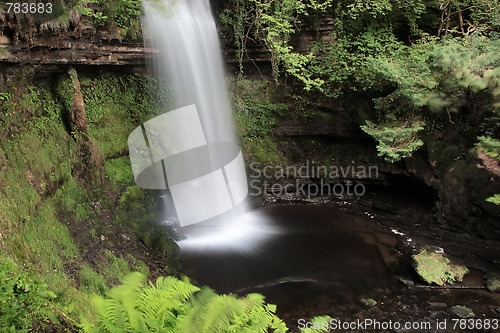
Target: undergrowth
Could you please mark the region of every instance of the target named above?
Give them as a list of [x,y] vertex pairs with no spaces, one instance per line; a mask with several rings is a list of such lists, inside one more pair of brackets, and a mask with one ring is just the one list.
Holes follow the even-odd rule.
[[[67,113],[64,102],[49,83],[32,86],[17,86],[1,94],[0,117],[0,239],[1,266],[0,277],[20,286],[14,288],[3,282],[0,306],[12,308],[11,312],[0,311],[0,331],[10,331],[14,326],[16,333],[47,325],[60,331],[74,331],[80,316],[95,318],[95,312],[90,301],[94,294],[104,295],[108,289],[132,271],[148,272],[147,265],[130,254],[110,250],[106,238],[125,228],[135,230],[146,218],[145,212],[151,201],[134,186],[127,151],[127,137],[131,130],[150,117],[155,108],[148,94],[154,83],[146,77],[125,75],[116,77],[83,78],[81,82],[89,126],[89,134],[106,157],[107,181],[100,189],[89,188],[84,179],[75,178],[74,170],[78,157],[78,146],[66,125]],[[29,281],[30,292],[21,293],[22,281]],[[15,309],[19,302],[30,315],[26,316]]]

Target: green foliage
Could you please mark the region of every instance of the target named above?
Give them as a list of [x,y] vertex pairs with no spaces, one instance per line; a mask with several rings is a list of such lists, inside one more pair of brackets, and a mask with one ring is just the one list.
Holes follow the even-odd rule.
[[141,31],[140,20],[142,4],[141,0],[115,0],[110,2],[106,2],[109,8],[113,9],[114,15],[110,14],[111,19],[113,19],[117,26],[124,30],[122,34],[123,36],[128,37],[132,39],[136,39],[140,38]]
[[314,77],[307,67],[312,55],[305,55],[294,51],[289,44],[291,36],[295,31],[295,27],[300,23],[299,16],[323,10],[331,6],[332,0],[309,1],[289,0],[272,1],[256,0],[245,1],[239,0],[232,0],[229,4],[233,7],[224,11],[221,15],[221,21],[232,27],[240,66],[240,73],[242,73],[242,64],[247,42],[252,36],[266,45],[271,54],[271,62],[274,76],[277,81],[282,70],[302,82],[307,90],[314,88],[321,89],[322,80]]
[[255,137],[269,134],[273,127],[276,126],[278,120],[287,108],[286,104],[277,102],[276,99],[273,85],[269,82],[262,80],[252,80],[240,78],[233,82],[231,93],[237,126],[240,134],[243,136]]
[[[106,209],[112,190],[106,186],[105,192],[89,194],[73,175],[74,163],[77,159],[78,146],[68,132],[61,116],[63,108],[73,103],[72,84],[71,78],[67,77],[54,85],[46,82],[36,86],[19,86],[3,95],[7,98],[0,105],[0,131],[2,135],[0,142],[0,168],[9,172],[0,172],[0,227],[1,233],[0,250],[29,268],[29,276],[38,277],[41,284],[48,284],[58,298],[45,300],[46,306],[56,313],[62,325],[70,328],[65,331],[73,331],[74,319],[83,314],[92,318],[89,293],[104,294],[108,287],[119,282],[123,276],[133,270],[147,271],[145,264],[128,255],[117,255],[104,251],[92,258],[93,266],[84,263],[77,241],[84,242],[83,247],[96,240],[101,243],[91,246],[103,246],[112,240],[100,241],[99,236],[119,224],[125,220],[136,229],[149,218],[147,209],[151,199],[147,203],[136,201],[145,197],[132,189],[126,193],[121,203],[129,208],[109,209],[111,215],[102,216],[102,209]],[[83,92],[89,92],[91,117],[89,124],[91,134],[98,133],[110,155],[123,152],[131,129],[151,117],[151,112],[158,110],[156,101],[149,99],[149,90],[158,89],[149,79],[139,76],[116,76],[112,79],[100,78],[84,78],[81,83]],[[117,187],[128,186],[131,175],[128,157],[110,160],[108,174]],[[30,317],[37,327],[47,322],[33,311]],[[88,240],[83,234],[94,225],[93,239]],[[0,331],[7,331],[11,327],[1,326],[4,322],[0,319]],[[109,139],[115,137],[120,144],[113,146]],[[94,228],[99,217],[99,235]],[[160,251],[173,252],[164,246]],[[0,307],[0,318],[3,314],[3,303]],[[19,321],[26,319],[19,312]],[[21,331],[30,327],[17,327]],[[96,91],[99,84],[103,91]],[[0,280],[0,291],[4,285]],[[103,227],[102,218],[107,220]],[[80,282],[80,290],[75,287]],[[57,88],[57,93],[50,89]]]
[[12,259],[6,258],[0,252],[0,330],[3,332],[29,332],[34,322],[49,319],[57,321],[54,314],[48,310],[48,301],[56,297],[55,294],[47,289],[47,285],[41,283],[33,279],[17,267]]
[[133,184],[134,180],[130,163],[130,159],[128,155],[114,159],[108,160],[106,162],[106,175],[114,185],[122,185],[129,186]]
[[[421,31],[419,24],[422,20],[422,16],[429,15],[427,12],[433,12],[426,7],[436,5],[425,0],[375,0],[373,1],[348,1],[338,4],[336,10],[340,12],[340,16],[345,29],[355,35],[361,31],[366,27],[391,27],[396,30],[398,30],[405,26],[409,27],[411,35],[418,35]],[[431,17],[434,21],[437,17]]]
[[417,137],[416,133],[424,129],[419,123],[413,124],[386,125],[382,126],[377,125],[367,120],[365,125],[361,126],[362,130],[374,138],[378,143],[377,145],[378,155],[390,162],[395,162],[407,157],[411,156],[412,153],[423,145],[423,141]]
[[103,0],[80,0],[75,7],[82,15],[90,19],[96,26],[108,24],[108,27],[114,25],[121,29],[121,36],[133,39],[139,39],[141,35],[140,18],[141,14],[142,4],[140,0],[113,0],[109,1]]
[[500,194],[496,194],[486,199],[487,202],[492,203],[496,205],[500,206]]
[[102,25],[108,21],[108,16],[105,15],[102,10],[99,6],[101,4],[101,0],[80,0],[75,8],[84,16],[91,18],[93,22],[98,25]]
[[140,210],[143,206],[146,196],[143,190],[139,186],[133,185],[126,188],[126,189],[119,199],[119,204],[122,209],[129,211]]
[[280,163],[281,157],[275,142],[270,137],[272,131],[276,126],[281,118],[283,118],[288,108],[286,104],[279,102],[276,86],[271,82],[263,80],[252,80],[239,77],[236,81],[232,82],[231,89],[231,94],[237,129],[241,136],[243,148],[246,153],[262,163]]
[[[312,48],[298,54],[289,44],[291,37],[300,27],[300,19],[316,12],[312,2],[285,1],[231,0],[221,16],[223,23],[232,27],[241,66],[247,41],[263,42],[271,52],[274,75],[285,72],[301,80],[306,88],[317,87],[325,96],[350,104],[356,99],[371,100],[375,108],[373,115],[362,114],[363,120],[371,120],[373,125],[363,125],[363,129],[374,137],[379,136],[379,153],[392,162],[406,157],[424,144],[416,135],[421,126],[417,124],[426,120],[430,131],[443,126],[443,121],[456,124],[464,118],[465,109],[476,113],[475,124],[461,126],[459,130],[468,132],[472,138],[479,136],[495,137],[499,131],[500,110],[499,65],[500,43],[498,37],[500,6],[496,0],[460,0],[451,2],[447,5],[425,0],[389,0],[363,1],[343,0],[335,2],[323,1],[316,4],[328,13],[334,28],[331,36],[324,36],[318,30],[319,39],[314,42]],[[445,11],[451,10],[449,18],[440,23]],[[439,40],[436,35],[445,36]]]
[[[447,39],[440,42],[432,40],[409,47],[403,46],[396,48],[392,54],[381,54],[367,58],[368,69],[387,87],[395,87],[392,92],[383,97],[379,97],[374,100],[381,124],[377,126],[368,124],[362,127],[364,131],[376,138],[379,142],[378,150],[382,156],[387,156],[391,161],[399,160],[396,156],[391,156],[391,148],[399,149],[403,143],[402,157],[410,156],[411,152],[419,148],[424,143],[414,135],[423,128],[419,125],[404,125],[402,131],[383,124],[399,119],[399,123],[414,123],[414,117],[423,118],[427,109],[431,114],[424,116],[431,120],[444,112],[448,120],[453,124],[454,114],[460,113],[463,109],[476,107],[480,98],[485,103],[482,107],[488,110],[489,117],[493,117],[498,111],[500,72],[498,68],[500,61],[500,44],[496,41],[480,36],[463,39]],[[499,125],[494,121],[484,121],[482,127],[483,133],[494,133]],[[479,147],[494,154],[494,142],[480,139]]]
[[57,206],[60,212],[64,214],[74,214],[77,220],[80,221],[84,220],[90,217],[92,213],[89,207],[90,203],[90,199],[88,195],[82,187],[72,178],[65,182],[61,187],[57,193],[55,197],[58,204]]
[[114,285],[118,284],[123,277],[131,272],[129,263],[126,259],[118,257],[112,252],[108,250],[103,250],[100,254],[102,265],[101,269],[102,273],[109,285]]
[[470,11],[471,30],[484,35],[496,35],[498,38],[498,33],[500,30],[500,4],[498,1],[486,0],[463,0],[459,1],[461,8],[468,8]]
[[412,256],[413,264],[417,272],[422,279],[429,284],[433,283],[441,286],[448,283],[461,282],[463,279],[464,275],[468,273],[467,267],[459,265],[451,264],[447,258],[440,254],[433,252],[424,249],[417,254]]
[[[100,149],[107,158],[123,154],[128,148],[127,142],[129,133],[138,125],[151,118],[156,114],[162,112],[164,107],[168,106],[170,102],[168,91],[158,83],[144,76],[125,75],[121,76],[90,78],[81,78],[81,84],[89,127],[89,132],[92,138],[99,143]],[[114,128],[113,132],[108,130]]]
[[270,304],[265,304],[263,295],[255,294],[250,294],[245,297],[239,298],[233,295],[218,295],[208,288],[201,289],[193,285],[187,280],[179,280],[173,277],[161,277],[157,279],[155,284],[145,284],[145,276],[136,272],[127,276],[121,285],[110,290],[107,297],[103,298],[98,296],[94,298],[94,304],[98,313],[98,318],[94,323],[87,319],[82,319],[82,326],[85,332],[89,333],[122,332],[197,332],[201,333],[224,332],[246,332],[250,333],[265,332],[286,332],[287,328],[283,322],[275,315],[276,307]]
[[88,293],[92,293],[104,296],[108,288],[103,277],[91,268],[87,266],[81,269],[79,274],[80,290]]
[[451,112],[456,112],[467,103],[467,93],[474,94],[487,90],[492,95],[497,88],[500,72],[498,68],[500,61],[500,45],[498,40],[481,37],[471,37],[466,39],[457,39],[451,38],[440,42],[433,40],[407,47],[401,47],[397,49],[390,55],[384,54],[370,58],[370,64],[373,71],[386,82],[397,87],[395,91],[384,98],[386,105],[394,105],[403,103],[404,107],[412,107],[410,111],[419,110],[422,106],[426,106],[432,111],[437,112],[444,110]]
[[0,92],[0,100],[1,102],[5,102],[11,100],[12,98],[12,93],[8,92]]
[[345,94],[351,94],[355,92],[372,93],[380,91],[383,87],[383,83],[372,68],[372,59],[386,56],[390,56],[403,45],[395,38],[391,30],[386,28],[382,29],[376,29],[372,28],[358,36],[342,35],[342,31],[335,31],[331,37],[334,42],[330,42],[324,41],[315,43],[312,49],[314,55],[314,59],[311,63],[310,70],[324,81],[323,89],[326,96],[333,97],[338,97]]
[[500,140],[492,139],[494,138],[483,136],[479,136],[481,137],[478,137],[479,142],[476,144],[476,148],[491,157],[497,160],[498,161],[500,161]]
[[310,4],[295,0],[277,1],[271,1],[251,0],[255,3],[256,15],[256,35],[260,37],[265,43],[271,53],[272,60],[273,72],[276,78],[279,74],[279,66],[282,65],[287,73],[297,78],[305,85],[305,89],[308,90],[313,87],[320,88],[323,83],[321,79],[312,77],[312,73],[307,70],[307,65],[312,55],[304,55],[293,51],[293,47],[289,45],[290,36],[295,32],[294,28],[299,22],[298,15],[308,15],[308,9],[320,9],[329,7],[332,0],[325,0],[320,3],[312,2]]

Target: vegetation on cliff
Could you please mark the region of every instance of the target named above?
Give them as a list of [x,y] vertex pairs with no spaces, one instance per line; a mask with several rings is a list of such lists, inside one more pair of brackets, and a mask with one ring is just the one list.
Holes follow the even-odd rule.
[[[247,55],[248,47],[260,43],[268,47],[275,81],[290,85],[293,81],[307,91],[310,97],[326,105],[349,105],[353,113],[358,113],[360,129],[373,138],[379,156],[391,163],[403,163],[415,154],[428,155],[429,168],[438,168],[439,177],[443,177],[446,171],[457,169],[452,165],[462,160],[470,164],[480,164],[494,177],[499,176],[500,118],[500,4],[489,0],[471,1],[465,0],[444,2],[424,0],[400,1],[396,0],[358,1],[259,1],[227,0],[225,8],[220,15],[221,21],[232,36],[240,66],[240,77],[245,72],[244,64],[253,65]],[[468,168],[470,191],[481,193],[475,202],[485,207],[499,200],[490,186],[486,193],[481,190],[479,171]],[[298,51],[293,48],[300,45],[299,32],[312,29],[314,38]],[[450,198],[443,191],[442,200],[452,202]]]
[[[480,219],[495,211],[489,207],[500,204],[500,195],[492,190],[491,179],[499,176],[500,146],[500,4],[490,0],[461,0],[442,2],[427,0],[381,0],[371,1],[225,0],[219,19],[233,35],[239,62],[239,77],[231,82],[235,114],[246,155],[269,164],[279,164],[285,157],[271,136],[279,122],[288,118],[306,119],[312,103],[349,105],[357,115],[359,132],[370,138],[380,157],[391,163],[404,163],[420,153],[441,181],[439,190],[442,219],[451,220],[451,212]],[[156,112],[156,107],[169,101],[153,101],[149,92],[164,87],[142,75],[96,75],[65,68],[60,73],[41,79],[24,72],[0,94],[0,320],[1,331],[57,330],[66,331],[75,330],[82,315],[87,319],[86,330],[93,331],[92,323],[120,322],[122,331],[138,317],[137,325],[146,324],[145,312],[152,311],[173,320],[199,311],[233,325],[235,329],[254,325],[283,326],[274,315],[275,310],[258,296],[243,298],[216,295],[208,290],[197,299],[194,285],[184,284],[190,293],[177,302],[170,312],[138,305],[132,309],[125,309],[113,286],[123,281],[122,290],[156,296],[164,282],[182,283],[172,279],[158,279],[155,285],[144,285],[144,278],[176,273],[175,262],[169,261],[174,251],[161,230],[153,225],[154,203],[149,194],[135,186],[127,154],[127,137],[130,131]],[[140,0],[59,0],[54,2],[54,13],[36,18],[28,15],[0,12],[3,33],[11,33],[14,43],[20,40],[31,41],[35,35],[52,36],[69,31],[78,39],[88,30],[112,31],[111,39],[140,40]],[[269,50],[273,81],[245,77],[246,52],[249,45],[260,43]],[[296,33],[305,26],[310,21],[316,36],[307,50],[296,51],[293,46]],[[212,303],[221,299],[220,305],[242,310],[229,318],[210,311]],[[142,271],[133,284],[123,278],[133,271]],[[332,26],[327,33],[319,25],[323,20]],[[266,323],[256,323],[254,315],[268,319]],[[297,94],[290,86],[303,88],[306,92]],[[130,318],[117,318],[127,310]],[[105,315],[118,308],[114,318]],[[456,193],[466,193],[458,201]],[[157,321],[146,325],[161,326]]]
[[[21,79],[12,83],[0,106],[0,254],[0,280],[4,281],[0,295],[0,305],[11,310],[0,312],[0,331],[22,331],[35,327],[54,326],[63,331],[77,324],[80,315],[93,316],[90,302],[93,294],[104,295],[110,286],[115,285],[130,271],[139,271],[155,275],[160,273],[175,272],[175,265],[170,265],[167,259],[173,255],[170,244],[161,231],[150,225],[152,220],[151,199],[134,185],[125,145],[130,131],[154,111],[149,93],[154,86],[148,78],[141,76],[92,77],[78,74],[73,68],[55,79],[57,85],[45,80],[31,86]],[[145,252],[152,252],[149,256],[161,258],[165,266],[156,267],[146,264],[150,259]]]
[[[231,28],[239,60],[242,67],[247,43],[253,39],[264,42],[270,52],[275,78],[281,73],[294,77],[303,83],[305,90],[315,88],[328,97],[350,99],[362,94],[371,98],[375,111],[361,128],[376,140],[379,155],[392,162],[405,158],[424,145],[424,141],[438,124],[445,121],[456,124],[473,112],[477,131],[471,134],[471,127],[455,126],[474,140],[469,146],[477,142],[497,142],[499,117],[500,48],[499,29],[500,5],[494,1],[462,1],[442,2],[421,0],[407,1],[392,1],[382,0],[366,2],[339,1],[335,3],[329,0],[305,2],[296,0],[278,1],[251,1],[231,0],[221,15],[222,22]],[[301,28],[301,24],[309,15],[320,22],[327,17],[332,18],[333,32],[314,42],[308,52],[295,52],[290,42],[291,36]],[[498,154],[497,147],[480,145],[491,154]]]

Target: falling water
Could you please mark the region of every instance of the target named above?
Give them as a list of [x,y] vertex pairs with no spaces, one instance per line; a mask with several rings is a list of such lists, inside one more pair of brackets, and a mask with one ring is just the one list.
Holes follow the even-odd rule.
[[146,35],[146,42],[154,49],[158,50],[159,54],[152,63],[154,72],[158,77],[167,79],[174,84],[174,108],[178,108],[193,104],[197,107],[203,128],[208,142],[237,142],[235,135],[229,98],[228,98],[223,65],[217,32],[208,0],[160,0],[160,2],[154,0],[145,3],[146,9],[143,24]]
[[[143,26],[146,46],[156,51],[150,64],[153,73],[159,79],[165,79],[172,84],[174,111],[167,112],[170,118],[145,125],[135,133],[142,137],[144,131],[148,137],[150,157],[161,151],[160,158],[151,157],[152,164],[160,160],[171,195],[168,196],[167,215],[174,209],[181,227],[189,226],[181,231],[188,239],[179,242],[180,247],[198,250],[213,249],[227,249],[248,251],[254,247],[258,240],[266,239],[276,232],[259,214],[244,208],[248,191],[243,159],[235,132],[230,101],[228,96],[222,59],[216,27],[208,0],[145,0]],[[147,167],[136,167],[133,172],[141,171]],[[162,174],[161,169],[157,167],[154,175]],[[161,142],[160,147],[152,147]]]

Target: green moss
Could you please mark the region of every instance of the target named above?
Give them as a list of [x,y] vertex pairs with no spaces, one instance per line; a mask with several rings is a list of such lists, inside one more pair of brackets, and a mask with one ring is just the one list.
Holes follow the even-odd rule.
[[243,138],[242,142],[245,155],[251,156],[252,159],[265,165],[277,165],[283,162],[284,158],[278,147],[277,142],[270,136],[263,136],[261,137]]
[[132,210],[139,210],[144,207],[143,204],[145,197],[145,195],[142,189],[135,185],[133,186],[129,186],[121,196],[119,202],[120,207],[129,211]]
[[129,186],[134,183],[134,179],[131,167],[130,160],[129,156],[124,156],[119,158],[113,159],[106,161],[106,175],[113,184],[118,185],[122,185]]
[[56,91],[60,98],[63,103],[64,110],[69,110],[73,107],[74,99],[74,84],[73,80],[76,73],[74,70],[69,73],[73,73],[73,77],[69,74],[64,74],[60,77],[56,87]]
[[464,266],[451,264],[447,258],[440,254],[426,250],[422,250],[419,254],[412,256],[415,269],[421,278],[426,282],[430,284],[434,283],[441,286],[447,283],[461,282],[465,274],[468,273],[468,269]]
[[100,295],[104,295],[108,289],[108,288],[103,277],[91,268],[86,266],[81,269],[79,273],[80,289],[81,290],[87,293],[92,293]]
[[57,203],[57,206],[61,213],[66,214],[74,215],[76,219],[81,221],[90,217],[92,213],[89,208],[90,200],[89,196],[83,188],[78,184],[74,178],[71,178],[67,181],[66,181],[56,193],[54,197]]
[[[73,103],[72,73],[57,82],[57,94],[50,90],[50,84],[20,88],[16,93],[3,93],[0,116],[0,131],[9,130],[9,134],[0,140],[0,250],[8,257],[13,258],[29,272],[51,287],[57,297],[46,305],[56,310],[58,317],[69,325],[76,324],[76,319],[82,314],[90,318],[94,315],[89,303],[92,294],[100,293],[117,282],[130,271],[137,270],[147,274],[149,269],[143,262],[127,254],[115,255],[107,250],[100,252],[92,264],[86,263],[76,242],[81,235],[74,239],[70,230],[79,232],[89,230],[88,234],[95,239],[102,231],[100,226],[102,209],[108,209],[111,216],[104,216],[109,219],[104,231],[116,232],[115,228],[130,227],[137,231],[143,222],[153,220],[146,212],[152,200],[141,190],[134,185],[128,156],[110,159],[106,163],[107,176],[113,186],[105,183],[97,189],[85,187],[82,181],[76,179],[75,172],[79,159],[79,147],[65,126],[62,115]],[[142,77],[125,76],[112,78],[82,78],[82,89],[87,105],[90,135],[98,148],[104,149],[108,156],[123,153],[127,147],[127,138],[130,131],[158,111],[157,104],[168,105],[165,97],[152,102],[148,95],[154,84]],[[114,210],[115,189],[126,188],[119,200],[120,210]]]
[[163,110],[158,105],[166,106],[170,105],[168,93],[160,88],[158,84],[147,78],[129,75],[116,77],[81,78],[81,86],[85,104],[90,136],[98,142],[102,152],[107,158],[123,154],[127,149],[128,136],[133,129]]
[[377,301],[371,298],[362,298],[360,301],[364,306],[369,308],[374,306],[377,305]]
[[0,48],[0,59],[6,58],[10,57],[11,53],[10,52],[7,48],[1,47]]
[[500,274],[493,274],[491,273],[486,275],[486,288],[491,292],[500,293]]
[[451,313],[456,315],[461,318],[473,318],[476,316],[474,312],[469,308],[465,306],[460,305],[456,305],[452,307],[451,306],[450,311]]
[[117,285],[123,278],[126,275],[130,273],[134,270],[139,270],[144,274],[148,274],[149,272],[146,265],[142,262],[136,259],[132,256],[128,255],[124,258],[118,257],[112,252],[108,250],[103,250],[100,255],[101,257],[102,267],[100,267],[101,273],[108,286]]

